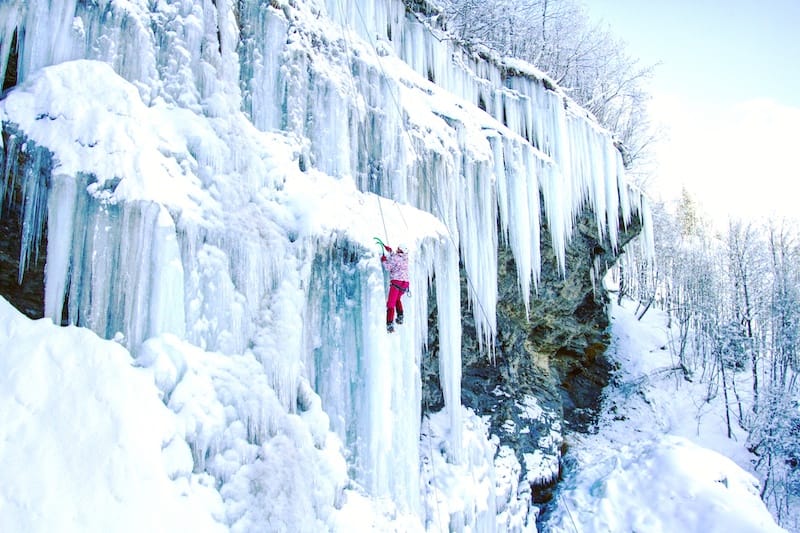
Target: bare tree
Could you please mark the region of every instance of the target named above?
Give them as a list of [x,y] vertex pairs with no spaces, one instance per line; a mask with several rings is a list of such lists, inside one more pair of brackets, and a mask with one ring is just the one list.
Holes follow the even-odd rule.
[[765,255],[753,223],[731,220],[728,227],[727,244],[727,252],[729,264],[728,270],[731,284],[733,311],[747,343],[746,349],[749,353],[752,382],[753,402],[753,410],[757,412],[759,401],[759,373],[760,351],[756,336],[758,323],[759,305],[763,292],[763,282],[768,275],[763,268],[762,259]]
[[781,388],[785,388],[791,373],[798,373],[798,345],[800,333],[800,293],[798,289],[798,273],[800,275],[797,238],[785,223],[777,224],[772,223],[769,228],[769,243],[772,266],[773,285],[771,306],[772,326],[772,355],[771,378],[774,383],[780,383]]

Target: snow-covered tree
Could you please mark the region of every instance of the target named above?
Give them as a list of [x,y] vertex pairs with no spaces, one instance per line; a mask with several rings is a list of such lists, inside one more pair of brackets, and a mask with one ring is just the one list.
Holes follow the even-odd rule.
[[761,339],[766,329],[759,326],[766,312],[762,312],[766,284],[769,274],[765,267],[765,251],[762,240],[754,223],[731,220],[728,225],[727,244],[728,274],[731,302],[739,329],[735,334],[746,339],[744,348],[749,355],[752,381],[753,410],[757,412],[759,400],[759,372],[763,343]]
[[755,466],[762,478],[761,497],[774,512],[779,523],[792,530],[800,529],[800,518],[791,510],[800,504],[800,403],[796,389],[790,394],[776,389],[770,389],[762,396],[761,409],[748,439],[748,448],[758,456]]
[[613,37],[611,31],[599,24],[591,22],[579,3],[574,0],[441,0],[446,28],[456,37],[469,43],[487,46],[503,55],[526,60],[545,72],[576,101],[596,116],[600,123],[613,132],[618,141],[625,165],[636,177],[635,166],[647,164],[648,148],[656,138],[646,110],[649,95],[642,86],[652,73],[654,66],[641,66],[638,60],[627,53],[625,43]]

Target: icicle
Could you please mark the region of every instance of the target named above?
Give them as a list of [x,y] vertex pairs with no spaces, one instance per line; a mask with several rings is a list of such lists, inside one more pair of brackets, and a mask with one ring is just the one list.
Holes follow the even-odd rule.
[[122,326],[122,314],[118,304],[123,297],[122,288],[116,285],[120,271],[119,261],[120,233],[120,214],[117,206],[95,202],[90,199],[85,206],[87,210],[85,226],[75,232],[75,236],[82,241],[83,248],[73,248],[73,254],[79,258],[72,264],[81,263],[82,271],[79,276],[73,274],[69,298],[70,312],[70,322],[87,327],[107,338],[111,338],[118,332],[123,332],[125,327],[119,328],[115,324]]
[[[618,234],[620,215],[620,198],[627,198],[619,188],[618,171],[618,153],[611,142],[607,142],[603,154],[604,183],[605,183],[607,203],[606,208],[606,222],[608,229],[609,239],[613,250],[616,251],[618,246]],[[624,209],[621,217],[625,220]]]
[[642,236],[641,240],[642,248],[642,254],[648,261],[653,261],[655,257],[654,235],[652,214],[648,199],[644,196],[640,194],[641,203],[641,207],[639,211],[639,215],[642,221]]
[[462,169],[461,184],[458,188],[461,192],[458,207],[458,219],[459,234],[463,236],[461,242],[462,260],[465,266],[469,294],[474,316],[478,341],[481,347],[491,347],[496,333],[495,313],[497,298],[497,237],[496,232],[497,220],[492,167],[481,162],[476,162],[471,165],[467,165]]
[[[616,163],[616,188],[618,192],[620,201],[619,206],[623,222],[626,228],[631,223],[632,209],[629,193],[629,184],[627,184],[624,175],[624,167],[621,155],[618,150],[614,149],[614,155]],[[609,180],[613,182],[613,176],[609,176]],[[642,198],[641,192],[635,196]]]
[[[47,213],[47,182],[52,165],[50,153],[46,149],[37,147],[32,141],[26,141],[19,149],[24,155],[14,153],[13,158],[23,157],[26,161],[21,169],[17,167],[14,171],[21,171],[23,176],[20,185],[22,193],[22,234],[20,246],[19,268],[18,283],[22,283],[24,274],[32,257],[34,262],[38,261],[38,256],[41,238]],[[7,187],[7,194],[14,191],[13,177],[11,187]]]
[[45,316],[49,317],[57,324],[61,323],[68,279],[76,201],[76,185],[74,177],[63,175],[52,175],[48,201],[47,230],[48,234],[47,245],[47,261],[45,269]]
[[241,16],[250,23],[243,27],[241,37],[242,86],[244,108],[255,126],[262,131],[286,128],[285,117],[292,109],[286,99],[290,97],[287,85],[286,74],[281,70],[282,54],[287,52],[287,40],[288,24],[285,18],[276,16],[261,4],[255,3],[248,3],[241,6]]
[[[489,140],[492,150],[492,158],[494,165],[494,170],[496,189],[495,193],[496,195],[498,214],[498,219],[500,226],[500,239],[503,244],[508,244],[511,228],[514,225],[510,219],[512,194],[511,189],[514,183],[512,178],[509,178],[506,172],[506,166],[511,158],[504,156],[503,152],[506,140],[500,136],[490,136]],[[512,173],[516,167],[512,164],[509,165],[509,173]]]
[[[161,206],[150,203],[122,203],[120,225],[110,231],[119,232],[119,271],[112,274],[118,281],[115,308],[112,325],[118,331],[126,331],[128,346],[132,348],[138,347],[147,337],[147,326],[149,319],[149,309],[153,276],[151,258],[157,243],[153,242],[153,228]],[[104,255],[113,253],[113,248],[101,250]],[[109,336],[116,332],[108,331]]]
[[565,254],[567,237],[565,220],[570,214],[563,212],[565,208],[569,209],[570,205],[564,198],[568,195],[564,190],[564,179],[557,168],[549,168],[542,178],[541,183],[544,208],[548,221],[553,250],[559,271],[564,274],[566,261]]
[[533,276],[534,289],[538,289],[541,271],[541,214],[540,199],[541,181],[540,177],[544,174],[543,168],[549,168],[550,164],[535,156],[532,149],[525,147],[523,154],[524,167],[527,172],[529,225],[531,229],[530,239],[531,265]]
[[461,311],[458,257],[453,246],[443,246],[436,264],[436,289],[439,330],[439,368],[440,382],[442,386],[445,406],[450,420],[451,435],[449,441],[450,445],[449,458],[453,463],[458,464],[462,461],[461,437]]
[[76,0],[64,0],[54,5],[49,2],[30,2],[27,7],[27,11],[24,24],[19,32],[20,39],[18,43],[18,81],[22,82],[28,78],[30,74],[43,67],[59,63],[76,57],[73,52],[71,30],[76,9]]
[[518,278],[521,293],[526,309],[526,316],[529,309],[530,287],[532,272],[531,256],[532,236],[532,231],[538,227],[531,226],[531,217],[529,201],[529,188],[534,187],[538,198],[538,184],[531,182],[528,175],[529,167],[525,166],[522,153],[508,140],[503,141],[504,152],[496,155],[504,165],[503,176],[498,176],[498,184],[508,180],[508,205],[504,210],[510,217],[510,221],[506,222],[509,228],[509,243],[515,258]]
[[[25,4],[21,2],[11,2],[7,1],[0,4],[0,21],[3,21],[0,26],[0,76],[5,80],[9,59],[14,41],[18,36],[18,27],[23,17],[25,8]],[[16,43],[17,49],[19,45],[18,39]]]
[[157,336],[163,333],[170,333],[182,338],[185,334],[186,329],[184,303],[184,275],[174,222],[166,209],[161,206],[154,226],[152,239],[154,244],[150,265],[152,284],[149,297],[149,324],[145,338]]

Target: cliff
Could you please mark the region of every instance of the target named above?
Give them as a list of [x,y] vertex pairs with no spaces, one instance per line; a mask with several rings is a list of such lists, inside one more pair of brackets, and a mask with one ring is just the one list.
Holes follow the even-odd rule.
[[[81,326],[122,344],[140,366],[151,370],[166,407],[192,419],[182,427],[194,467],[182,476],[208,475],[216,481],[223,504],[241,510],[241,494],[222,490],[273,460],[276,439],[288,439],[315,465],[330,457],[347,458],[347,481],[321,467],[315,479],[294,477],[286,490],[294,496],[314,493],[314,520],[323,522],[342,505],[343,482],[376,500],[387,499],[431,530],[446,524],[489,530],[532,521],[530,491],[557,478],[563,423],[583,425],[603,383],[604,309],[600,276],[642,226],[647,247],[649,224],[646,199],[625,181],[621,158],[608,133],[535,68],[466,49],[438,30],[435,10],[391,0],[149,2],[66,2],[52,10],[45,1],[3,3],[0,60],[6,81],[0,107],[2,122],[2,295],[30,316]],[[385,285],[373,236],[412,247],[412,294],[401,335],[386,336],[383,321]],[[170,400],[189,388],[193,374],[207,375],[222,409],[200,402],[190,411]],[[467,471],[481,490],[441,503],[453,489],[443,472]],[[230,373],[242,389],[239,396],[225,393]],[[258,501],[267,489],[254,485],[247,497]],[[228,368],[244,357],[248,374]],[[234,512],[226,526],[247,522]],[[315,483],[340,489],[314,492]]]

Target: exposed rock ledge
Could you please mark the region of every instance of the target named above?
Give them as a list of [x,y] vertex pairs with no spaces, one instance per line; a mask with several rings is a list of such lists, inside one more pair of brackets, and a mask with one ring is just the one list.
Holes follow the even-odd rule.
[[[498,261],[498,279],[497,334],[494,357],[480,351],[476,339],[473,313],[480,309],[464,310],[462,348],[463,365],[462,402],[482,416],[490,416],[492,432],[503,444],[513,448],[525,471],[523,475],[531,485],[534,503],[544,503],[549,497],[549,488],[559,478],[564,429],[586,430],[591,427],[603,387],[607,384],[612,367],[604,355],[609,342],[606,307],[607,297],[599,283],[593,285],[592,272],[595,264],[602,265],[600,276],[618,257],[609,244],[598,239],[593,215],[587,210],[579,220],[567,253],[567,277],[560,276],[549,242],[543,243],[542,277],[538,292],[531,295],[530,318],[526,318],[519,290],[515,265],[510,249],[501,246]],[[423,407],[433,412],[443,406],[437,375],[438,370],[436,329],[431,326],[430,351],[423,367]],[[636,220],[620,234],[620,243],[623,247],[640,232],[640,221]],[[466,301],[467,282],[462,271],[462,301]],[[430,308],[435,308],[435,298],[431,297]]]

